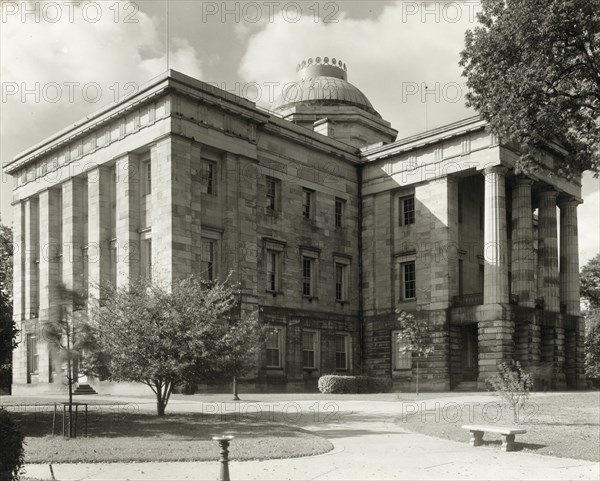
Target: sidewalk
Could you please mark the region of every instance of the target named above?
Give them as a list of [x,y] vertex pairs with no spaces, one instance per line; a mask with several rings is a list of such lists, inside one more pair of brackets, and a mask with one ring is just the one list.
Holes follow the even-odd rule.
[[[231,478],[235,480],[306,480],[310,479],[331,480],[457,479],[490,480],[551,479],[564,480],[585,479],[600,480],[600,468],[598,463],[539,455],[524,452],[504,453],[497,446],[473,448],[469,445],[466,431],[464,443],[457,443],[410,432],[403,429],[400,419],[407,406],[401,402],[365,401],[336,401],[340,414],[338,422],[315,422],[314,409],[317,402],[321,412],[331,412],[325,401],[295,401],[301,407],[303,416],[297,424],[329,439],[334,446],[334,450],[321,456],[263,461],[229,462]],[[218,480],[219,462],[213,462],[83,464],[53,464],[54,476],[59,480]],[[494,400],[489,395],[431,399],[422,401],[428,409],[438,402],[488,402]],[[208,407],[201,402],[174,400],[169,405],[169,411],[199,411]],[[40,479],[52,479],[48,465],[26,465],[26,475]],[[122,401],[139,403],[141,409],[154,409],[152,400],[136,398],[118,398]]]

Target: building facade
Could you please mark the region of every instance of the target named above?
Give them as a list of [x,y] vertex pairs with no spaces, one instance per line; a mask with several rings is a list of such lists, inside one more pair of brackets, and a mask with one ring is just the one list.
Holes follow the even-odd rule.
[[[256,370],[243,381],[248,389],[291,391],[314,390],[319,375],[364,373],[393,378],[395,389],[407,389],[413,384],[415,363],[410,354],[401,354],[396,337],[398,310],[410,311],[434,329],[435,352],[421,363],[422,383],[431,390],[481,386],[501,361],[518,360],[534,375],[539,388],[581,387],[583,382],[583,321],[579,312],[577,207],[581,200],[581,184],[554,176],[561,148],[550,145],[543,166],[528,177],[515,174],[516,149],[498,142],[480,118],[472,118],[404,139],[381,117],[364,94],[348,82],[346,65],[337,59],[315,58],[298,64],[297,79],[267,112],[251,102],[171,70],[127,99],[96,113],[17,156],[4,170],[14,177],[14,316],[21,330],[21,342],[13,357],[13,392],[61,389],[62,367],[42,332],[45,322],[59,315],[58,286],[62,284],[100,300],[104,284],[123,286],[138,275],[165,281],[195,273],[214,280],[230,277],[241,285],[240,309],[271,327]],[[100,392],[133,388],[89,380]]]

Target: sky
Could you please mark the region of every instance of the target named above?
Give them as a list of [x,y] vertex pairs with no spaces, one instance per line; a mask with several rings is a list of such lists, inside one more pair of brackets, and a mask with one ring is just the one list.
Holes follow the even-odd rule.
[[[267,109],[283,85],[295,78],[295,66],[304,59],[326,56],[343,60],[348,69],[348,80],[364,92],[379,113],[397,129],[401,138],[474,115],[464,104],[465,87],[458,61],[466,30],[476,25],[477,0],[428,2],[418,1],[272,1],[226,2],[155,0],[133,1],[77,1],[16,2],[1,0],[0,35],[0,156],[3,164],[28,147],[138,88],[170,67],[250,99]],[[600,251],[600,181],[585,173],[583,183],[584,204],[578,208],[581,266]],[[11,193],[13,180],[3,173],[0,184],[0,216],[4,224],[12,223]]]

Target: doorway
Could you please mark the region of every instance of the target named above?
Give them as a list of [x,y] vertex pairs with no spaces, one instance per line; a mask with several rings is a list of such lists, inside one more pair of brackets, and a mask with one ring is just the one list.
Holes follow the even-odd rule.
[[477,381],[478,373],[478,332],[477,323],[461,326],[462,349],[461,354],[461,362],[462,382],[468,382]]

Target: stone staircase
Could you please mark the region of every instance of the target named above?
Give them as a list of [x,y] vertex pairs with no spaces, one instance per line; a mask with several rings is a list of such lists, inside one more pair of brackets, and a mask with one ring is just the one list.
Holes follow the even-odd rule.
[[90,385],[86,384],[79,384],[76,389],[73,393],[73,395],[88,395],[97,394],[97,393]]
[[463,381],[458,384],[453,390],[453,391],[458,392],[474,392],[478,391],[477,386],[477,382],[475,381]]

